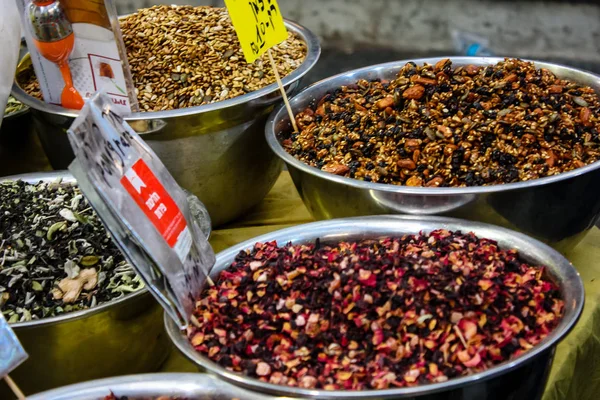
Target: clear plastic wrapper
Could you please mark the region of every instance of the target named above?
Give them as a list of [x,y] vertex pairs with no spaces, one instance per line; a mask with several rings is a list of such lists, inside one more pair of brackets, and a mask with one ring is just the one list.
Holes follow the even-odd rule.
[[183,327],[187,325],[196,299],[208,277],[208,273],[215,261],[215,254],[191,213],[186,194],[179,186],[156,155],[112,108],[110,98],[103,93],[97,93],[88,102],[69,130],[69,139],[77,158],[70,167],[82,191],[86,196],[127,258],[140,274],[155,296],[172,318]]

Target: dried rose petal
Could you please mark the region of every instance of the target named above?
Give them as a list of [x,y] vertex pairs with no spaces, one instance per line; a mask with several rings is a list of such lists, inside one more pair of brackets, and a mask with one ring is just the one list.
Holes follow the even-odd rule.
[[244,373],[270,383],[328,390],[356,390],[411,386],[428,382],[439,382],[485,370],[531,349],[556,327],[563,313],[564,304],[555,283],[545,279],[544,268],[526,264],[515,250],[503,250],[492,240],[478,238],[472,234],[438,230],[431,233],[325,245],[321,243],[278,246],[276,242],[258,243],[249,251],[241,252],[229,268],[222,272],[215,286],[205,288],[196,306],[194,326],[188,328],[188,336],[195,349],[231,371]]

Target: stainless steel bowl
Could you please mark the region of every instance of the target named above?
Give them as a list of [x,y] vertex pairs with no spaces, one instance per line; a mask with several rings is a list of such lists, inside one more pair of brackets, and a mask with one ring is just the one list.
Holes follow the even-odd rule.
[[[211,104],[169,111],[134,113],[125,118],[158,155],[180,185],[199,197],[210,213],[214,226],[219,226],[239,216],[263,199],[275,182],[281,170],[281,161],[270,152],[264,139],[263,132],[267,117],[282,97],[276,83],[259,90],[231,99]],[[15,98],[30,107],[34,125],[51,164],[56,169],[66,169],[73,158],[73,153],[65,133],[79,112],[46,103],[30,96],[14,82],[12,93]],[[282,80],[289,96],[298,89],[301,79],[316,63],[320,54],[320,46],[317,37],[307,29],[297,24],[286,21],[287,28],[299,36],[307,44],[307,55],[303,64]],[[30,61],[28,57],[22,60],[18,70],[24,69]]]
[[479,373],[439,383],[423,385],[417,387],[363,391],[335,391],[313,390],[269,384],[249,377],[231,372],[198,353],[189,342],[185,334],[167,317],[165,321],[168,334],[179,350],[200,368],[218,376],[224,380],[247,388],[265,393],[305,398],[334,399],[427,399],[478,400],[495,399],[532,400],[540,398],[546,384],[556,345],[576,323],[583,308],[584,290],[580,276],[570,262],[550,247],[523,234],[486,224],[442,217],[391,216],[339,219],[302,225],[268,234],[244,242],[218,254],[211,276],[216,279],[219,273],[230,265],[240,251],[252,248],[256,242],[266,242],[275,240],[279,243],[305,243],[320,238],[322,242],[328,242],[413,234],[441,228],[466,232],[472,231],[479,236],[496,240],[502,247],[518,249],[523,258],[535,264],[548,266],[548,276],[558,284],[565,302],[565,314],[556,329],[534,348],[521,356]]
[[[270,117],[266,126],[267,141],[274,153],[286,163],[296,187],[307,207],[316,219],[321,219],[380,214],[445,215],[491,223],[524,232],[541,240],[562,251],[573,248],[594,224],[600,214],[600,162],[560,175],[524,182],[482,187],[440,188],[411,187],[367,182],[330,174],[301,162],[285,151],[278,139],[278,133],[289,129],[289,118],[284,108],[278,108]],[[327,93],[347,84],[355,83],[359,79],[389,79],[395,77],[408,60],[372,66],[344,73],[319,82],[302,91],[291,100],[291,107],[295,113],[305,109],[312,101],[319,100]],[[600,77],[568,67],[535,61],[536,66],[549,69],[561,78],[568,79],[590,86],[600,93]],[[452,61],[455,66],[474,64],[482,66],[493,65],[503,59],[497,58],[467,57],[453,57]],[[442,58],[414,59],[416,64],[429,63],[434,64]]]
[[101,400],[112,392],[115,396],[127,396],[133,400],[150,397],[155,398],[161,396],[177,396],[193,400],[230,400],[235,399],[248,400],[276,399],[253,393],[218,380],[214,377],[206,374],[178,373],[165,373],[163,374],[155,374],[133,375],[92,381],[73,385],[49,391],[28,397],[29,400]]
[[26,115],[29,111],[29,107],[26,106],[21,109],[17,111],[12,112],[5,115],[4,115],[3,119],[3,123],[6,121],[10,121]]
[[[32,321],[10,324],[29,356],[28,360],[11,373],[11,376],[26,393],[30,394],[73,383],[110,376],[157,371],[170,352],[171,346],[165,334],[162,319],[162,309],[146,288],[90,309],[67,313],[55,317]],[[34,184],[40,181],[52,182],[60,178],[67,183],[75,182],[74,178],[65,171],[48,173],[28,174],[0,179],[0,182],[20,179]],[[4,383],[0,380],[0,399],[10,398],[10,393]],[[200,209],[202,205],[196,204],[195,216],[206,218],[206,213]],[[202,223],[204,233],[210,236],[210,221]]]

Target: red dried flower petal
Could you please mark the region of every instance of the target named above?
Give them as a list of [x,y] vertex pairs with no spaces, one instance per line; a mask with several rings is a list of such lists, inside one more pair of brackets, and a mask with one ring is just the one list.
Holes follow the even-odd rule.
[[444,382],[449,378],[441,369],[456,377],[483,370],[529,350],[543,339],[556,325],[562,315],[564,304],[554,283],[544,280],[543,269],[520,261],[517,251],[500,249],[494,241],[442,230],[431,233],[331,245],[302,244],[279,247],[275,242],[257,243],[251,251],[240,253],[230,268],[223,272],[215,286],[205,290],[196,305],[195,324],[188,329],[189,339],[196,349],[230,370],[250,374],[270,383],[314,388],[353,390],[411,386],[423,381]]

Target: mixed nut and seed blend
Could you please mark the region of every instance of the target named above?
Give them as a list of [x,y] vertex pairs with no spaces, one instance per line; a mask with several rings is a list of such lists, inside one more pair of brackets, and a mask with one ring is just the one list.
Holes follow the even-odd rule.
[[364,181],[411,186],[481,186],[531,180],[573,170],[600,159],[600,100],[592,88],[559,78],[547,69],[537,69],[533,63],[510,59],[484,67],[471,65],[454,68],[450,60],[446,59],[434,65],[407,63],[393,80],[360,81],[327,94],[314,105],[297,114],[296,119],[300,133],[283,132],[280,139],[286,151],[301,161],[327,172]]
[[270,383],[311,388],[357,390],[411,386],[429,382],[438,382],[484,370],[526,352],[537,344],[555,328],[562,316],[564,304],[557,286],[545,277],[544,267],[531,265],[521,259],[516,250],[502,249],[494,241],[459,232],[438,230],[425,234],[325,245],[320,243],[278,246],[275,242],[257,243],[252,250],[240,252],[231,266],[222,272],[216,285],[205,289],[196,306],[188,336],[195,349],[226,368]]
[[[250,65],[246,62],[233,26],[225,8],[161,5],[139,11],[122,19],[120,24],[139,104],[141,111],[161,111],[203,105],[237,97],[264,87],[275,82],[275,76],[266,55]],[[287,76],[303,63],[307,52],[306,44],[290,31],[287,40],[271,49],[280,77]],[[19,81],[25,91],[41,99],[38,83],[34,74],[29,74]]]
[[20,181],[0,182],[0,310],[10,323],[22,322],[56,316],[68,312],[85,309],[110,301],[141,289],[145,285],[109,237],[100,220],[76,185],[58,182],[31,184]]

